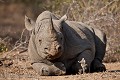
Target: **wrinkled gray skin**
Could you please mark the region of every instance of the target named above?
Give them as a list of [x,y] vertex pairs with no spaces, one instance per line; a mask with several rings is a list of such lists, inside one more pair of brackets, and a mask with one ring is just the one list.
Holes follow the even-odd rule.
[[25,16],[25,25],[27,29],[28,30],[32,32],[31,37],[29,43],[28,51],[33,69],[41,75],[56,75],[71,74],[78,73],[82,68],[79,62],[77,61],[81,61],[83,57],[84,58],[86,62],[87,66],[86,72],[89,68],[91,72],[93,72],[97,71],[97,72],[101,71],[101,72],[106,70],[104,65],[102,63],[103,58],[105,54],[106,42],[106,37],[104,33],[97,29],[86,25],[80,22],[70,21],[66,20],[66,18],[68,17],[64,16],[60,19],[58,19],[55,15],[48,11],[44,11],[44,12],[40,14],[35,22],[29,18]]

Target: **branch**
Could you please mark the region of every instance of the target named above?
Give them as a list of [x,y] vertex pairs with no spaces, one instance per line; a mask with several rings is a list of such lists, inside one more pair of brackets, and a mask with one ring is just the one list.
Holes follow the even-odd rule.
[[98,11],[96,12],[94,16],[96,16],[97,15],[110,5],[114,2],[119,0],[114,0],[112,1],[103,7]]
[[[6,53],[3,57],[4,58],[6,58],[8,54],[15,50],[19,48],[23,45],[27,43],[27,37],[23,43],[22,41],[24,32],[25,32],[25,29],[23,29],[23,31],[22,31],[20,39],[18,41],[17,40],[13,49],[7,52]],[[21,53],[27,50],[27,49],[24,50],[20,52]],[[20,42],[18,46],[16,46],[18,42]]]

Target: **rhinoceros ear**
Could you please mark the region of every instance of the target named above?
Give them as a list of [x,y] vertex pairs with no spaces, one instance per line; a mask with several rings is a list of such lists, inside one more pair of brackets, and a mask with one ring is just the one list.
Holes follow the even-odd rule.
[[25,14],[25,26],[27,30],[31,31],[35,26],[35,23],[32,19],[28,18]]
[[60,22],[62,22],[67,20],[67,15],[65,14],[62,18],[61,16]]

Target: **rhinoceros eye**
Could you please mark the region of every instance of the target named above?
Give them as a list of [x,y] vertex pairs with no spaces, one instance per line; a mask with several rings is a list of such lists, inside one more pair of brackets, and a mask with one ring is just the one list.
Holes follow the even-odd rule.
[[41,45],[42,41],[43,40],[39,40],[39,44]]
[[60,39],[61,40],[63,40],[62,36]]
[[48,50],[48,48],[43,48],[46,50]]
[[63,37],[61,33],[58,33],[59,37],[58,36],[59,40],[61,40],[62,42],[63,38]]

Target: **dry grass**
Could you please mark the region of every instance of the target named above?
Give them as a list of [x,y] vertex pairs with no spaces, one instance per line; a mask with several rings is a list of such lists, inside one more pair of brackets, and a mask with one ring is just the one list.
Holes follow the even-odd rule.
[[[109,63],[105,63],[106,66],[107,67],[107,72],[103,72],[103,73],[88,73],[88,74],[81,74],[81,75],[66,75],[66,76],[43,76],[42,77],[38,75],[31,67],[31,65],[30,65],[29,58],[26,52],[25,53],[20,53],[20,50],[26,49],[27,48],[27,42],[28,41],[28,37],[26,37],[25,33],[21,31],[23,30],[23,28],[19,28],[14,25],[14,27],[11,26],[7,27],[7,30],[6,27],[3,27],[1,26],[2,24],[2,18],[4,18],[4,16],[2,17],[0,16],[1,20],[0,20],[0,32],[1,32],[0,34],[5,35],[9,34],[13,36],[3,37],[2,39],[0,39],[0,48],[2,50],[3,49],[3,51],[1,51],[2,53],[0,53],[0,80],[119,80],[120,79],[120,0],[59,0],[63,2],[59,2],[55,4],[60,4],[58,6],[59,9],[55,8],[55,6],[53,5],[53,8],[51,8],[54,13],[59,14],[58,16],[61,16],[65,14],[67,14],[69,20],[75,20],[75,21],[80,21],[97,28],[96,27],[102,30],[103,32],[105,32],[107,36],[107,41],[109,42],[107,43],[106,55],[105,55],[104,62],[109,62]],[[12,21],[7,19],[8,22],[12,22],[14,24],[14,21],[16,21],[19,22],[19,20],[16,20],[16,17],[14,17],[14,21]],[[11,43],[11,40],[13,40],[10,38],[17,39],[16,41],[18,42],[14,42],[15,44],[13,45],[13,43]],[[6,50],[6,48],[10,49],[11,51],[6,53],[6,52],[2,52]],[[11,13],[10,14],[12,14],[12,11],[14,12],[14,9],[12,9],[12,6],[10,4],[11,8],[10,8],[11,10],[8,10],[8,11],[11,11]],[[23,20],[23,16],[19,24],[24,24],[24,21],[22,21]],[[3,56],[6,56],[7,55],[6,59],[3,59]],[[25,7],[19,6],[23,8],[20,8],[22,10]],[[22,12],[24,13],[24,11],[20,11],[20,14]],[[13,7],[16,7],[15,5],[17,4],[14,4]],[[20,17],[25,15],[21,14]],[[0,9],[2,11],[2,6]],[[4,15],[4,13],[1,13],[2,15]],[[17,16],[17,19],[19,18],[19,16]],[[8,15],[10,19],[10,15]],[[19,49],[19,51],[15,51]],[[110,63],[110,62],[114,62],[114,63]],[[7,10],[6,8],[3,8]],[[16,12],[17,10],[15,10]],[[3,21],[4,23],[5,21]],[[3,45],[1,46],[1,44]],[[54,1],[57,1],[57,0]]]
[[[100,29],[104,32],[106,33],[107,37],[107,46],[106,53],[104,61],[107,62],[113,62],[120,61],[120,24],[120,0],[59,0],[61,1],[55,0],[50,3],[50,0],[46,1],[46,5],[50,5],[49,6],[41,5],[39,2],[38,8],[40,8],[40,6],[44,6],[46,10],[47,9],[48,9],[57,14],[59,15],[57,16],[63,16],[61,15],[67,14],[68,18],[68,20],[71,20],[80,21],[92,26]],[[9,37],[13,39],[14,40],[8,41],[11,43],[15,43],[20,37],[21,32],[22,34],[23,27],[20,27],[23,26],[24,22],[23,18],[24,18],[25,13],[29,13],[29,14],[34,15],[30,13],[31,10],[32,9],[26,8],[25,7],[27,7],[22,4],[14,3],[10,5],[4,4],[6,5],[0,4],[2,5],[0,8],[1,13],[0,17],[0,36],[5,37]],[[21,44],[23,43],[25,39],[21,41],[18,41],[19,44]],[[13,47],[12,48],[16,47],[16,44],[14,47],[13,44],[8,45]],[[5,25],[5,27],[1,27],[3,26],[2,24],[7,24],[7,26]],[[8,26],[7,22],[8,24],[12,23],[13,25]],[[19,9],[16,9],[16,8],[17,4],[18,6]],[[3,14],[5,13],[10,13],[7,15]],[[11,19],[11,15],[13,14],[14,12],[14,14]],[[34,12],[41,12],[38,10]],[[26,38],[25,34],[24,37],[25,38]],[[7,5],[8,7],[5,6]],[[30,11],[28,11],[29,9]],[[26,12],[27,10],[28,12]],[[20,15],[20,19],[19,17]],[[19,24],[20,26],[18,26]],[[58,7],[55,7],[56,6]],[[24,10],[23,9],[24,7]]]
[[72,2],[68,3],[64,2],[65,3],[61,3],[61,7],[60,9],[62,10],[55,11],[55,13],[59,13],[61,15],[67,14],[69,20],[71,20],[80,21],[89,25],[97,28],[101,30],[106,33],[107,37],[107,46],[106,53],[104,61],[107,62],[113,62],[120,61],[120,15],[119,17],[120,13],[120,0],[69,0]]

